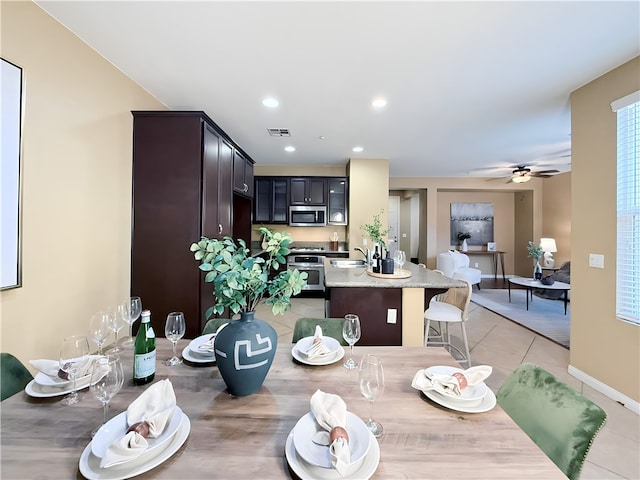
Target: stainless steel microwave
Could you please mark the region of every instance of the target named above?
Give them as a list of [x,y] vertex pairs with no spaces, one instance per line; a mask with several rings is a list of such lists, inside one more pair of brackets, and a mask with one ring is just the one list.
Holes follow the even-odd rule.
[[289,226],[327,226],[327,206],[289,206]]

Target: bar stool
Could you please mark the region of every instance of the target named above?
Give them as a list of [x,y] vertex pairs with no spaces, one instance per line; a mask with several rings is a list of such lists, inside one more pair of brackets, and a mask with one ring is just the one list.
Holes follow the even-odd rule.
[[[430,301],[428,309],[424,312],[425,327],[424,325],[425,346],[445,346],[451,354],[453,350],[457,351],[463,358],[459,362],[471,367],[471,362],[469,349],[465,326],[465,323],[468,319],[468,309],[472,292],[472,286],[467,280],[459,280],[465,283],[465,287],[457,287],[451,288],[446,292],[436,296]],[[450,323],[456,323],[460,324],[463,342],[464,351],[452,344],[449,328]],[[440,328],[440,336],[431,335],[431,338],[438,337],[439,341],[430,340],[429,333],[431,326],[431,322],[439,322]]]

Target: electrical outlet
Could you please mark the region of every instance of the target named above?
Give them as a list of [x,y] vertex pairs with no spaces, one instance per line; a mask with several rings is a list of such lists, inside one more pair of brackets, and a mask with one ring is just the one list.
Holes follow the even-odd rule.
[[595,268],[604,268],[604,255],[598,254],[589,254],[589,266]]
[[475,262],[474,266],[475,264],[475,268],[478,268],[479,265],[478,262]]
[[390,324],[396,324],[397,318],[397,309],[388,309],[387,316],[387,323]]

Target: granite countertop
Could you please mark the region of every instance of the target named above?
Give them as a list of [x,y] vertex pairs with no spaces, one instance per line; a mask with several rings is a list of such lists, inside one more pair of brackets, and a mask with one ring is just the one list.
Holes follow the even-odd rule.
[[411,277],[400,279],[393,278],[391,279],[375,277],[367,274],[366,268],[362,267],[356,268],[338,268],[331,265],[329,258],[325,258],[324,265],[325,284],[327,288],[338,287],[357,287],[380,288],[432,288],[445,289],[455,287],[463,287],[464,283],[445,276],[432,270],[426,269],[412,263],[408,262],[403,265],[403,270],[407,270],[411,272]]

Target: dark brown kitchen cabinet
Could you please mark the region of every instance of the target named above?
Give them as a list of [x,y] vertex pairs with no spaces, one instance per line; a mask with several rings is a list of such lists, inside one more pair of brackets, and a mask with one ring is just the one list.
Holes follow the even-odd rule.
[[348,225],[348,210],[347,206],[348,198],[348,182],[347,178],[335,177],[337,178],[327,177],[327,210],[328,214],[327,223],[331,225]]
[[279,224],[284,224],[288,223],[288,177],[255,177],[254,215],[253,222],[256,223]]
[[326,205],[326,179],[323,177],[294,177],[290,179],[289,189],[290,187],[290,205]]
[[254,172],[253,161],[246,159],[240,152],[234,151],[233,170],[233,184],[234,192],[250,198],[254,198]]
[[215,237],[251,232],[250,199],[236,200],[233,190],[233,154],[239,147],[203,112],[133,111],[133,178],[132,213],[131,293],[142,298],[143,308],[151,311],[151,322],[157,336],[163,336],[166,316],[172,311],[184,311],[187,327],[186,339],[200,335],[205,322],[205,311],[214,302],[211,285],[206,283],[188,247],[202,236]]

